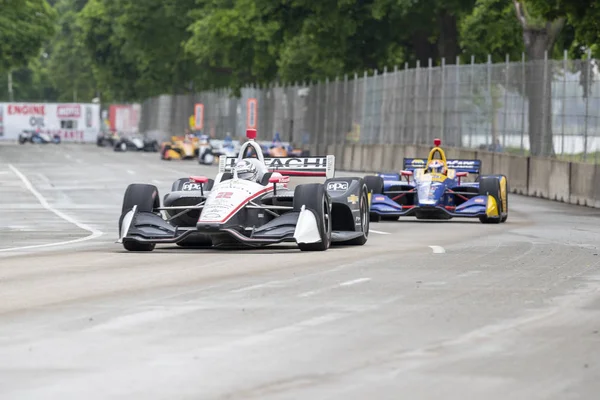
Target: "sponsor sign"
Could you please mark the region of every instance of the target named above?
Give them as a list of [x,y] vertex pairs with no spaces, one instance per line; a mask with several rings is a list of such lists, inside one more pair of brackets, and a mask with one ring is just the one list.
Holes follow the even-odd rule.
[[62,141],[95,142],[101,125],[100,116],[100,105],[96,104],[72,103],[0,103],[0,139],[17,140],[22,130],[32,130],[44,134],[60,136]]
[[193,191],[200,190],[202,189],[202,185],[201,183],[191,182],[187,182],[182,186],[182,190],[185,191]]
[[80,118],[81,114],[81,105],[77,104],[71,104],[67,105],[57,105],[57,117],[63,119],[71,119],[75,118],[76,119]]
[[[307,170],[317,169],[322,170],[326,168],[327,164],[327,157],[300,157],[298,158],[264,158],[265,164],[269,169],[291,169],[296,170],[309,169]],[[232,169],[238,158],[233,157],[227,157],[227,167]]]
[[348,202],[354,205],[358,203],[359,199],[359,197],[353,194],[354,195],[349,196],[347,199]]
[[138,133],[138,128],[140,120],[141,110],[141,106],[138,104],[134,104],[120,105],[114,104],[109,106],[109,126],[111,130],[129,134],[134,134]]
[[347,182],[329,182],[327,186],[327,190],[330,191],[347,191],[349,186]]

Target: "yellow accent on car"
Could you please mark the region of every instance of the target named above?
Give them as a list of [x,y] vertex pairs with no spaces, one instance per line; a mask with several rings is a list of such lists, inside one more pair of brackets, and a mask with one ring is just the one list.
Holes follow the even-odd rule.
[[368,201],[369,207],[370,209],[371,205],[372,192],[369,192],[368,195]]
[[500,193],[503,213],[505,214],[508,212],[507,199],[507,180],[505,176],[502,176],[500,180]]
[[428,156],[427,165],[426,163],[427,167],[433,159],[433,158],[435,154],[436,153],[440,154],[440,158],[443,164],[443,168],[444,172],[447,171],[447,160],[445,154],[445,152],[439,147],[433,147],[430,152]]
[[498,207],[496,200],[493,196],[489,195],[488,194],[488,199],[487,203],[486,212],[487,217],[497,217],[499,216]]

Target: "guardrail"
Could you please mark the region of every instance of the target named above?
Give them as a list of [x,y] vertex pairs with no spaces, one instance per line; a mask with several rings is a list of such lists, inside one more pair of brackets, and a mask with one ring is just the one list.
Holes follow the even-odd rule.
[[[503,174],[507,176],[510,192],[523,195],[590,207],[600,208],[600,165],[566,161],[477,150],[443,147],[448,158],[479,159],[482,163],[482,174]],[[424,157],[430,152],[431,146],[407,145],[368,145],[355,144],[351,145],[324,145],[311,147],[311,154],[335,154],[337,168],[347,171],[370,173],[377,172],[396,172],[402,169],[404,157]]]

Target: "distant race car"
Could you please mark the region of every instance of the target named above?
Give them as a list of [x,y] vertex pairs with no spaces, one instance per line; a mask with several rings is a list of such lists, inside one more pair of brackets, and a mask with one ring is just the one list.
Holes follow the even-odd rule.
[[[362,178],[335,178],[334,156],[295,158],[264,158],[260,146],[254,140],[257,131],[249,130],[247,134],[249,140],[244,144],[238,157],[220,157],[219,172],[214,180],[195,176],[179,179],[173,183],[171,191],[164,198],[162,207],[157,187],[146,184],[132,184],[126,189],[119,221],[120,242],[128,251],[152,251],[159,243],[176,243],[181,246],[246,247],[260,247],[283,242],[295,242],[301,251],[326,251],[332,243],[351,245],[363,245],[367,242],[369,230],[369,209],[367,187]],[[289,176],[326,176],[326,182],[299,185],[292,189],[288,188]],[[241,157],[250,148],[254,149],[255,158]],[[165,210],[167,219],[160,215]]]
[[212,165],[215,159],[214,148],[210,139],[207,135],[200,135],[198,143],[198,160],[199,164],[208,165]]
[[134,135],[130,136],[123,136],[118,139],[115,143],[113,149],[121,152],[132,151],[159,152],[159,145],[157,141],[153,139],[146,138],[140,135]]
[[172,136],[170,142],[164,142],[160,147],[161,160],[185,160],[196,159],[199,154],[199,141],[198,137],[191,135],[187,135],[185,136]]
[[215,157],[223,156],[232,157],[237,157],[241,148],[241,145],[238,140],[234,141],[229,137],[223,140],[211,139],[210,142],[212,146],[212,152]]
[[45,133],[39,133],[34,130],[23,130],[19,135],[18,141],[20,144],[24,144],[28,142],[36,144],[43,144],[52,143],[57,144],[61,143],[61,138],[58,134],[52,135]]
[[102,132],[98,134],[97,139],[97,146],[102,147],[109,146],[114,148],[114,146],[117,142],[119,139],[119,135],[115,132]]
[[[365,180],[371,194],[370,220],[378,223],[381,219],[394,220],[404,216],[413,216],[419,219],[440,219],[445,220],[457,217],[479,218],[482,223],[496,223],[505,222],[508,217],[508,186],[507,177],[503,175],[492,175],[480,176],[481,160],[447,160],[444,152],[440,147],[441,141],[436,139],[427,159],[404,158],[404,168],[399,174],[381,173],[375,176],[366,176]],[[474,174],[476,179],[470,182],[464,181],[469,174]]]

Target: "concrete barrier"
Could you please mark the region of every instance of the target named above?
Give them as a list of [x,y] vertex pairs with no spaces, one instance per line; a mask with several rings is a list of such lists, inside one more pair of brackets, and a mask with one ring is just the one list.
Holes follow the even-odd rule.
[[384,169],[383,161],[384,155],[384,151],[385,145],[373,145],[371,146],[365,146],[368,156],[365,157],[365,162],[363,162],[365,168],[370,171],[383,171]]
[[[494,165],[494,153],[489,152],[485,151],[477,151],[474,158],[478,159],[482,162],[481,169],[481,174],[486,175],[493,174],[495,170]],[[466,159],[471,158],[466,155],[460,157]],[[463,153],[469,153],[467,151]]]
[[549,184],[551,175],[550,174],[552,167],[552,161],[553,160],[535,157],[530,157],[529,166],[529,175],[528,195],[534,197],[539,197],[549,199],[550,197]]
[[340,162],[343,170],[349,171],[351,170],[353,165],[352,162],[353,155],[354,149],[353,150],[354,145],[345,145],[343,148],[344,150],[339,162]]
[[363,147],[365,146],[361,145],[357,145],[357,144],[353,146],[352,164],[351,171],[365,171],[362,167]]
[[402,170],[404,166],[404,159],[406,156],[406,147],[403,145],[395,145],[390,147],[393,153],[393,158],[392,160],[391,171],[388,172],[398,172]]
[[595,186],[598,186],[598,170],[597,166],[591,164],[575,163],[571,163],[570,170],[570,197],[569,202],[573,204],[595,207],[598,200],[597,199]]
[[381,172],[392,172],[394,169],[394,161],[398,155],[395,151],[398,147],[395,145],[384,145],[382,153],[383,153],[381,165]]
[[551,166],[549,174],[547,173],[550,177],[548,185],[548,195],[549,199],[562,202],[569,202],[570,194],[570,175],[571,163],[566,161],[554,160],[550,161]]
[[529,175],[529,158],[527,157],[515,155],[507,155],[509,167],[507,176],[510,190],[513,193],[524,195],[528,195]]

